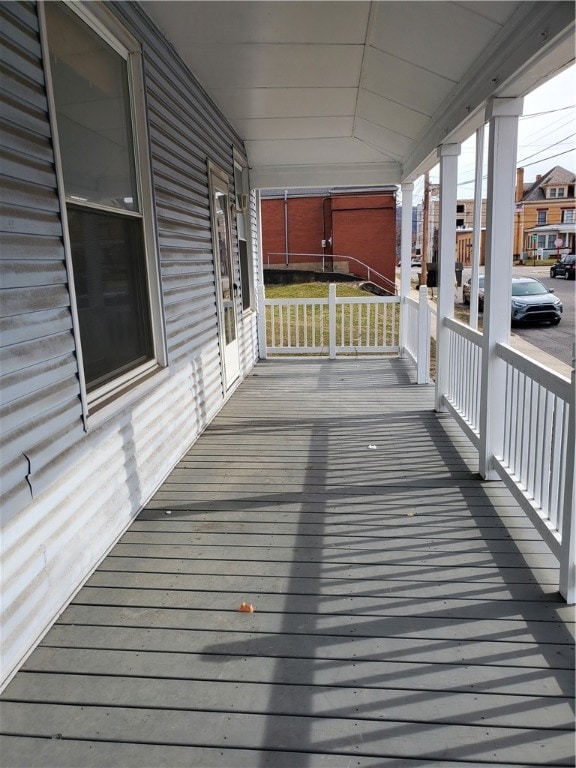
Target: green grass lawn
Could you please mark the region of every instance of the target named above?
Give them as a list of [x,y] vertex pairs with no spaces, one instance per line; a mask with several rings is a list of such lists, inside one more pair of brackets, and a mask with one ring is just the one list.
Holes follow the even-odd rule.
[[[270,285],[265,287],[265,292],[266,298],[274,299],[279,298],[299,298],[303,299],[324,298],[328,298],[329,286],[328,282],[311,282],[309,283],[299,283],[287,285]],[[345,283],[336,283],[336,293],[338,297],[361,297],[370,296],[371,294],[364,291],[359,288],[356,283]]]

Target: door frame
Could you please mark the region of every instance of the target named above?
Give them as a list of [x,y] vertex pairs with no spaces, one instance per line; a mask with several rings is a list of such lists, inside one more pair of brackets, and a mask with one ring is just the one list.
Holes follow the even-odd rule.
[[[225,393],[238,378],[240,374],[240,363],[238,333],[238,290],[239,278],[237,273],[239,268],[234,257],[230,210],[230,177],[226,172],[212,161],[208,161],[209,196],[213,262],[214,269],[218,325],[218,334],[221,353],[221,368]],[[218,240],[216,214],[214,199],[217,192],[223,193],[226,197],[226,204],[224,208],[227,239],[227,256],[231,285],[229,305],[225,307],[224,300],[225,286],[222,279],[221,258],[217,244]],[[226,310],[233,308],[233,322],[234,340],[226,342]]]

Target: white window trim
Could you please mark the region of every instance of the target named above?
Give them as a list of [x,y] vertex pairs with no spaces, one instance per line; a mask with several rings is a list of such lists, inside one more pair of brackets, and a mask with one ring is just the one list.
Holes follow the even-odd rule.
[[[61,217],[73,332],[78,369],[83,420],[85,431],[101,423],[126,405],[126,394],[131,400],[130,391],[141,392],[140,383],[150,388],[150,376],[163,370],[168,364],[168,360],[157,243],[156,226],[145,102],[143,63],[140,44],[111,12],[99,2],[91,2],[89,8],[79,0],[63,0],[64,4],[70,9],[120,55],[127,60],[134,147],[137,170],[136,177],[141,210],[132,214],[142,220],[154,358],[88,394],[84,370],[71,247],[68,225],[67,208],[55,104],[49,61],[49,48],[45,14],[43,3],[38,3],[41,46],[44,68],[49,118],[52,135],[60,213]],[[89,205],[100,210],[107,210],[107,206]]]
[[[245,317],[253,314],[256,310],[254,269],[253,258],[254,260],[252,237],[252,226],[250,204],[248,161],[235,149],[233,153],[234,168],[239,170],[241,177],[246,180],[247,189],[241,191],[248,195],[249,206],[245,215],[245,221],[247,254],[249,267],[249,280],[250,304],[247,308],[242,307],[241,312],[241,317]],[[242,280],[239,246],[238,241],[238,259],[239,263],[241,284],[243,289]],[[235,188],[235,199],[238,191]],[[237,233],[237,241],[239,239]]]

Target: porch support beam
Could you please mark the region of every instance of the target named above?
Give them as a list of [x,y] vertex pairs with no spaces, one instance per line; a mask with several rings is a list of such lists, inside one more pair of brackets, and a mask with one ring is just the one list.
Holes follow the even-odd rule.
[[499,479],[493,467],[493,457],[502,454],[503,427],[506,395],[505,364],[496,354],[499,343],[509,343],[510,327],[513,230],[518,124],[518,118],[522,113],[523,99],[492,99],[487,106],[486,119],[489,124],[489,141],[485,260],[483,337],[481,378],[479,472],[484,479]]
[[444,394],[448,389],[449,365],[449,334],[444,322],[445,318],[453,318],[454,312],[455,254],[458,158],[461,150],[460,144],[446,144],[438,147],[438,155],[440,162],[440,193],[439,216],[437,322],[436,335],[436,374],[435,411],[445,411]]
[[410,283],[411,271],[410,267],[412,246],[412,220],[413,192],[414,186],[411,182],[401,184],[402,200],[401,239],[400,295],[400,310],[401,314],[400,321],[400,356],[404,356],[404,351],[407,341],[408,320],[407,315],[407,308],[405,299],[410,295]]

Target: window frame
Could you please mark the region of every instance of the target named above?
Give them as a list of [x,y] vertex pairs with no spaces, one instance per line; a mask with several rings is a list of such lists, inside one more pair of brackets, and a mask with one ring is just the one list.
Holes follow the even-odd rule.
[[[250,195],[248,165],[247,160],[234,149],[233,155],[234,175],[234,190],[236,221],[236,233],[241,292],[241,318],[255,312],[256,305],[255,294],[255,284],[253,256],[252,231],[250,209]],[[247,259],[248,286],[245,286],[242,277],[242,256],[240,250],[240,239],[246,243]],[[245,213],[239,212],[236,205],[239,194],[246,194],[248,198],[248,207]],[[239,215],[244,216],[245,239],[239,237],[238,220]],[[244,295],[245,287],[247,287],[249,295],[248,305],[244,308]],[[236,189],[237,171],[242,181],[242,190]]]
[[[168,364],[165,324],[161,286],[147,119],[145,103],[144,74],[141,45],[128,31],[111,11],[99,3],[91,3],[89,8],[79,0],[59,0],[120,56],[126,60],[129,106],[131,121],[137,191],[141,207],[137,212],[121,211],[122,215],[136,217],[142,221],[143,251],[150,316],[150,328],[152,339],[152,358],[126,372],[120,374],[88,394],[84,367],[67,207],[76,201],[67,197],[64,184],[61,149],[57,121],[56,108],[50,63],[50,53],[44,4],[39,2],[40,36],[57,185],[73,331],[77,359],[83,419],[85,429],[96,425],[125,405],[127,401],[140,394],[139,384],[149,385],[151,377],[163,371]],[[119,214],[118,210],[105,205],[86,203],[83,208]]]
[[563,224],[572,223],[576,223],[576,213],[575,208],[571,207],[569,208],[563,208],[561,211],[561,223]]
[[538,226],[547,224],[547,217],[548,209],[538,209],[537,212],[537,218],[536,222]]

